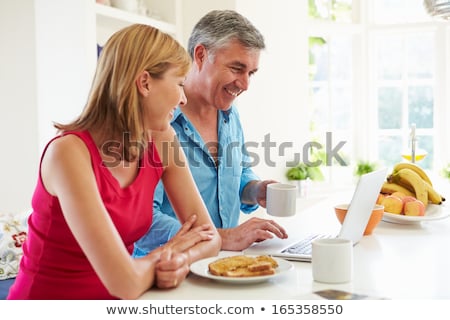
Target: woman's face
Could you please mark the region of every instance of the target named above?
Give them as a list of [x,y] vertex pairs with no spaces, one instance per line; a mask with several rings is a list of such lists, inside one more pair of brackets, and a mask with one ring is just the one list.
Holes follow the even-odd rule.
[[179,76],[179,67],[172,67],[165,72],[162,78],[151,78],[150,81],[149,92],[148,96],[143,99],[145,120],[146,129],[157,131],[164,131],[168,129],[175,109],[178,105],[184,105],[187,100],[183,89],[185,76]]

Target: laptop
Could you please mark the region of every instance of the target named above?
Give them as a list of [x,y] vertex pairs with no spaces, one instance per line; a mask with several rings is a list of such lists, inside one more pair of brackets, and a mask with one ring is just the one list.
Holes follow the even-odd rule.
[[358,182],[353,195],[344,221],[338,235],[322,234],[312,234],[296,242],[286,244],[286,240],[281,240],[277,238],[266,240],[260,243],[255,244],[244,251],[244,254],[263,254],[283,258],[289,260],[311,262],[311,242],[318,238],[330,238],[334,237],[348,239],[352,241],[354,245],[358,243],[362,237],[373,208],[376,203],[377,198],[387,174],[387,168],[368,173],[361,176]]

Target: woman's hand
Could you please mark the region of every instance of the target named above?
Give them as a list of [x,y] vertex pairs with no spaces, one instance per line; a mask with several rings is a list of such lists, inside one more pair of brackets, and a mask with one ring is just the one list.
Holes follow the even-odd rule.
[[197,217],[196,215],[191,215],[174,237],[166,244],[160,248],[160,258],[156,265],[156,285],[160,288],[170,288],[177,287],[186,277],[189,272],[190,258],[188,252],[190,248],[203,241],[210,241],[214,236],[214,231],[210,225],[208,224],[193,227]]
[[156,265],[156,287],[165,289],[177,287],[181,282],[185,279],[189,272],[189,267],[188,258],[185,253],[177,253],[171,250],[171,248],[165,248],[161,254],[160,259]]
[[172,239],[170,239],[164,247],[170,247],[173,252],[180,253],[187,251],[198,243],[203,241],[207,241],[211,240],[214,236],[214,231],[210,224],[206,224],[195,227],[192,227],[197,219],[197,215],[191,215],[188,219],[182,226],[181,228]]

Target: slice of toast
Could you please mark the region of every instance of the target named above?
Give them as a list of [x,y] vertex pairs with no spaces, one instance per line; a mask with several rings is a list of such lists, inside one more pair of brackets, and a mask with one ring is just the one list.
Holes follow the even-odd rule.
[[278,264],[276,260],[271,257],[266,255],[261,255],[263,256],[257,256],[256,259],[259,262],[267,262],[271,264],[272,268],[277,268],[278,266]]
[[266,256],[251,257],[243,255],[237,255],[239,256],[234,256],[218,259],[208,265],[209,272],[213,275],[231,277],[246,277],[266,275],[270,275],[275,273],[275,268],[278,267],[278,263],[273,258]]
[[257,276],[270,275],[275,274],[275,270],[271,266],[270,268],[262,270],[251,271],[247,268],[240,268],[233,271],[227,271],[224,276],[231,277],[252,277]]
[[255,263],[248,266],[247,267],[246,269],[250,272],[256,272],[269,270],[273,268],[270,262],[259,261]]

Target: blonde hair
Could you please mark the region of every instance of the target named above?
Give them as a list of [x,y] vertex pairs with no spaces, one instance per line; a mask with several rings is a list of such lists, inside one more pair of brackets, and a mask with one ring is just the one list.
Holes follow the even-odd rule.
[[[104,142],[109,139],[118,139],[123,140],[121,147],[123,156],[126,161],[131,161],[141,156],[141,149],[132,148],[132,145],[147,146],[148,140],[143,123],[143,111],[139,99],[138,91],[135,81],[139,73],[145,70],[154,78],[162,78],[165,72],[172,67],[178,67],[180,76],[186,75],[190,67],[191,60],[185,49],[171,36],[153,27],[147,25],[135,24],[121,30],[112,35],[103,48],[100,56],[88,99],[84,110],[76,120],[68,124],[54,124],[60,132],[79,130],[101,129],[100,140]],[[126,142],[122,137],[125,133],[130,135]]]

